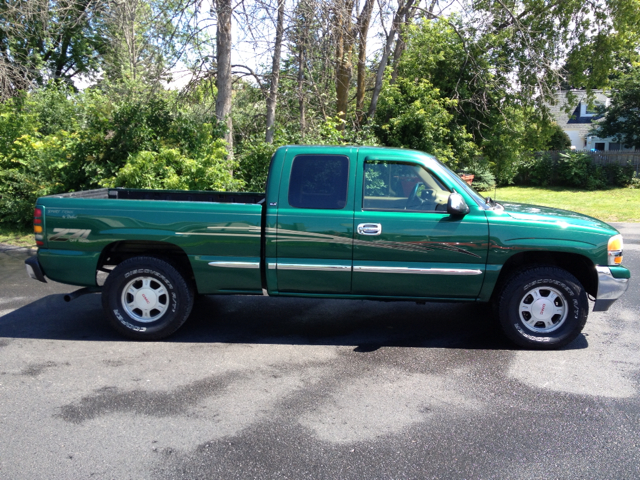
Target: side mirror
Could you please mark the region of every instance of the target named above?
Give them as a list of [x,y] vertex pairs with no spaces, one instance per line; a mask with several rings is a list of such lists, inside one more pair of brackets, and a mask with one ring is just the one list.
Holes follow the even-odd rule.
[[454,191],[449,196],[447,206],[447,212],[452,215],[467,215],[470,211],[469,207],[462,196],[458,193]]

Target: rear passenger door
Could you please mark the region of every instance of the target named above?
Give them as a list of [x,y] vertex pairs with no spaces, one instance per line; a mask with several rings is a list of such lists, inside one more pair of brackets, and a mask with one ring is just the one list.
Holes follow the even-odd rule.
[[325,294],[349,294],[351,290],[351,281],[353,238],[353,202],[355,182],[356,149],[323,147],[320,153],[306,153],[302,148],[292,148],[287,153],[282,174],[290,182],[281,182],[278,203],[278,217],[275,235],[276,239],[277,263],[266,265],[271,269],[276,269],[278,292]]

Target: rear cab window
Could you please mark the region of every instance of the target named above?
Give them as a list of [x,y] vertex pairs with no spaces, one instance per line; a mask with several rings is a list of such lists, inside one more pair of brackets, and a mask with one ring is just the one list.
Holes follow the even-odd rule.
[[290,178],[288,194],[288,202],[291,207],[311,209],[342,209],[346,206],[347,202],[349,175],[349,157],[340,155],[326,155],[302,154],[295,157],[293,161]]

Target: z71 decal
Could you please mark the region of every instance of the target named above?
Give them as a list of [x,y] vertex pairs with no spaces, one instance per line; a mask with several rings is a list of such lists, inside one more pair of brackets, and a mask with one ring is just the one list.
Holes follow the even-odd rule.
[[57,228],[53,228],[53,235],[49,236],[49,241],[53,241],[64,242],[68,241],[71,242],[82,242],[86,241],[91,232],[91,229],[77,229]]

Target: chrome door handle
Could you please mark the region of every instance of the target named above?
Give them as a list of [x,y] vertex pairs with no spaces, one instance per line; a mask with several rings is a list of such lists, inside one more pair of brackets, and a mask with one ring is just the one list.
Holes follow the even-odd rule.
[[363,223],[358,225],[357,229],[357,233],[361,235],[380,235],[382,232],[382,228],[381,224],[367,223]]

